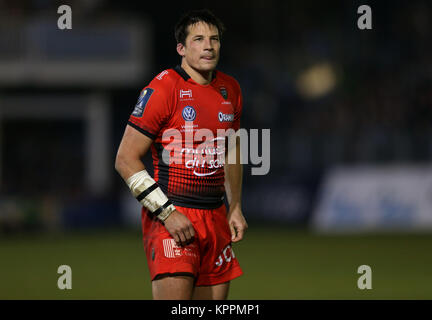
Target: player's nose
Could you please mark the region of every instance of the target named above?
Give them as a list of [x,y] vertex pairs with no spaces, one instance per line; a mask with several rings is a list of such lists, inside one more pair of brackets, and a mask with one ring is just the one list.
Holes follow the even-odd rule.
[[207,50],[214,50],[212,41],[208,38],[207,37],[204,41],[204,49]]

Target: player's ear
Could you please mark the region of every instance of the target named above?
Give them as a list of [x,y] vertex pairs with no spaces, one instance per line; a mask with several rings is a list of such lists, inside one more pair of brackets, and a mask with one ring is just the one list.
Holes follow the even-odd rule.
[[185,49],[183,44],[182,43],[178,43],[176,48],[179,55],[183,57],[185,56]]

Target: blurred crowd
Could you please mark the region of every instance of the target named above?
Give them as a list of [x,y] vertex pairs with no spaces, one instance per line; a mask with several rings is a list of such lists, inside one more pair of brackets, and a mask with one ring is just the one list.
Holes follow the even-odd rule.
[[[223,20],[227,27],[227,32],[223,39],[220,69],[236,77],[242,86],[244,101],[243,128],[271,128],[271,173],[261,181],[289,181],[295,175],[294,183],[306,185],[309,190],[315,190],[321,174],[328,168],[339,164],[414,162],[428,162],[432,156],[431,108],[432,104],[432,5],[427,1],[382,1],[369,3],[372,10],[372,30],[359,30],[357,26],[357,7],[365,3],[352,1],[321,3],[314,1],[217,1],[192,1],[187,4],[174,3],[164,7],[159,4],[145,2],[129,4],[105,0],[83,1],[70,1],[77,22],[84,19],[108,19],[117,15],[143,16],[152,22],[154,34],[152,45],[154,54],[153,69],[140,83],[122,88],[106,88],[112,107],[113,140],[112,145],[113,160],[128,116],[132,109],[140,89],[160,71],[173,66],[179,62],[175,49],[173,27],[180,13],[192,8],[208,7]],[[31,1],[0,1],[1,16],[12,19],[50,10],[63,3],[57,1],[35,0]],[[3,155],[9,173],[19,171],[16,166],[22,162]],[[16,86],[12,88],[0,88],[2,93],[37,91],[33,88]],[[37,176],[46,176],[50,171],[42,162],[38,164]],[[259,177],[245,177],[251,190],[260,183]],[[9,140],[8,144],[19,144],[23,137],[16,131],[15,140]],[[113,189],[114,194],[123,188],[122,180],[118,179]],[[77,165],[69,174],[82,180]],[[76,193],[81,187],[73,182],[69,189]],[[2,191],[18,191],[16,185],[7,190],[4,180]],[[27,141],[22,151],[33,152]],[[42,88],[47,92],[59,92],[56,88]],[[69,141],[75,151],[79,150],[77,143]],[[16,151],[13,156],[27,157]],[[46,146],[54,144],[46,138]],[[63,90],[82,90],[77,87]],[[75,131],[68,126],[69,133]],[[3,42],[2,51],[7,49]]]

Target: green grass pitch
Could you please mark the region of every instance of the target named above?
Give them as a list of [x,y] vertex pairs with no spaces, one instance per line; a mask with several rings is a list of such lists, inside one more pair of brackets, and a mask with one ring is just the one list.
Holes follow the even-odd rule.
[[[432,234],[336,235],[314,235],[304,231],[295,231],[278,227],[261,227],[251,224],[245,239],[233,247],[245,274],[232,282],[229,299],[432,299]],[[120,231],[107,230],[82,233],[69,233],[53,235],[14,235],[0,238],[0,299],[151,299],[150,281],[140,231]],[[57,286],[57,267],[64,264],[72,267],[72,290],[59,290]],[[372,290],[360,290],[357,286],[357,268],[361,265],[369,265],[372,269]]]

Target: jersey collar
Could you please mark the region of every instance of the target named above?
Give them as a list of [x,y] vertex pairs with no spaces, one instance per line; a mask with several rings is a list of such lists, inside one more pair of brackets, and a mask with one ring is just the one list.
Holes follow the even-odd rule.
[[[186,81],[191,78],[183,68],[179,65],[178,65],[173,69]],[[216,70],[214,70],[212,74],[212,78],[211,81],[213,81],[216,77]]]

